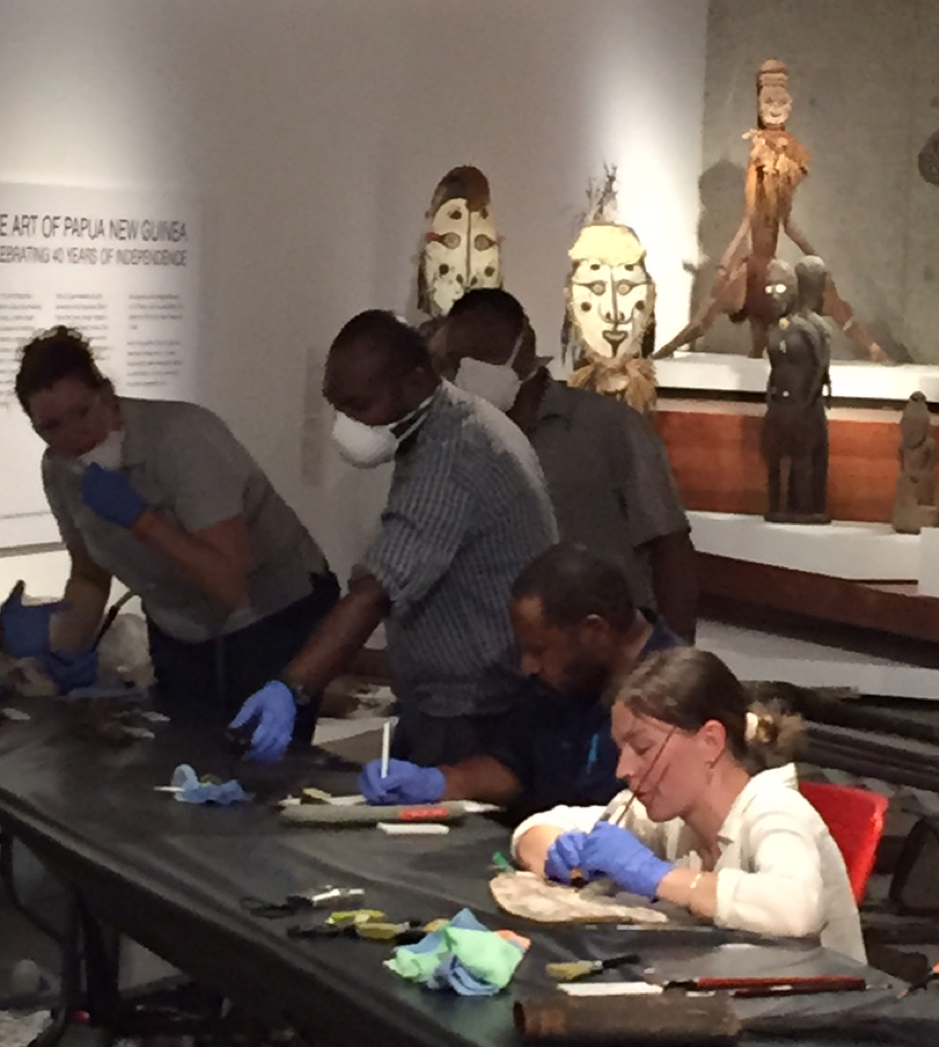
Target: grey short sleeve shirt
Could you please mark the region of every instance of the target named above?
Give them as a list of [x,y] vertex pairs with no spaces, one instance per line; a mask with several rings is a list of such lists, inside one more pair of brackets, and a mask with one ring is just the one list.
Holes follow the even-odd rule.
[[648,542],[666,535],[690,529],[661,440],[646,420],[630,406],[597,393],[573,388],[553,379],[546,388],[535,429],[529,435],[545,475],[562,539],[582,544],[621,563],[630,578],[633,600],[638,607],[655,607]]
[[436,392],[425,421],[399,454],[380,532],[363,558],[362,567],[377,578],[391,598],[392,610],[387,626],[389,659],[400,697],[417,703],[427,715],[454,716],[495,713],[507,709],[517,696],[518,669],[509,614],[510,588],[522,569],[556,540],[555,520],[536,455],[525,436],[502,412],[444,382]]
[[120,399],[125,436],[121,470],[154,512],[192,533],[241,515],[246,524],[249,543],[248,603],[229,613],[197,587],[168,557],[135,538],[131,532],[104,520],[83,504],[80,489],[81,470],[74,461],[44,455],[42,469],[46,494],[67,548],[84,548],[94,561],[141,597],[145,612],[166,634],[188,642],[200,642],[244,627],[284,608],[311,592],[310,576],[327,569],[322,552],[294,513],[273,488],[266,476],[221,419],[203,407],[181,402]]

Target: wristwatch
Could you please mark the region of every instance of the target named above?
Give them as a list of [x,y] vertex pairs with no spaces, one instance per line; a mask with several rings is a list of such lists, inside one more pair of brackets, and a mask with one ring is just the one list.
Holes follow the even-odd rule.
[[313,697],[306,689],[302,682],[298,682],[290,678],[286,674],[282,674],[277,680],[285,685],[291,693],[295,703],[299,707],[305,706],[311,704]]

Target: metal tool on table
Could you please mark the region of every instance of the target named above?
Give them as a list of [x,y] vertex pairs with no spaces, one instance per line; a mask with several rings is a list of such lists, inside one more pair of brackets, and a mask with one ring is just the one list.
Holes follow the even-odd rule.
[[337,828],[374,825],[382,822],[399,823],[429,822],[454,823],[460,821],[465,815],[465,809],[460,801],[447,801],[429,805],[390,805],[384,806],[358,805],[344,806],[324,804],[302,804],[284,807],[279,816],[281,822],[286,825],[300,827],[316,827]]
[[928,986],[930,982],[939,977],[939,961],[933,966],[922,977],[910,984],[898,994],[898,998],[902,999],[910,994],[924,989]]
[[683,990],[691,992],[711,992],[724,991],[735,997],[755,997],[863,991],[869,988],[866,977],[854,975],[820,975],[816,976],[726,977],[701,977],[665,981],[665,990]]
[[330,907],[335,903],[350,901],[357,901],[363,898],[365,893],[364,889],[328,886],[304,892],[293,893],[287,896],[283,902],[277,903],[251,896],[246,896],[241,899],[242,908],[255,916],[272,919],[296,914],[304,910]]
[[390,921],[384,912],[376,910],[352,910],[344,912],[335,912],[323,923],[291,926],[286,930],[289,938],[354,938],[398,944],[414,944],[419,941],[432,929],[432,925],[420,920]]

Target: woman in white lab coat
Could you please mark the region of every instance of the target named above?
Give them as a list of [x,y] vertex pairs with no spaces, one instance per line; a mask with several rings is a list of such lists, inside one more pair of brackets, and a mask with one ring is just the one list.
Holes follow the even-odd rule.
[[819,938],[822,944],[861,961],[866,959],[858,914],[841,853],[817,812],[797,790],[793,764],[753,772],[758,750],[781,742],[773,719],[756,724],[752,712],[748,739],[748,695],[733,673],[714,655],[691,647],[656,653],[613,688],[612,732],[621,754],[617,773],[634,788],[618,795],[607,808],[558,807],[525,820],[514,833],[513,848],[521,865],[560,882],[608,877],[624,891],[677,904],[718,925],[772,935]]

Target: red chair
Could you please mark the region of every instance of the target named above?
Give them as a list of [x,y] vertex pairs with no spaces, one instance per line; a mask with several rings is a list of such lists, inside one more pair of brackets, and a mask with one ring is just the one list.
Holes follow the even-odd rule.
[[806,782],[799,785],[800,791],[819,813],[840,850],[844,859],[855,900],[860,905],[874,864],[877,848],[883,833],[885,813],[889,802],[885,796],[865,789],[828,784]]

